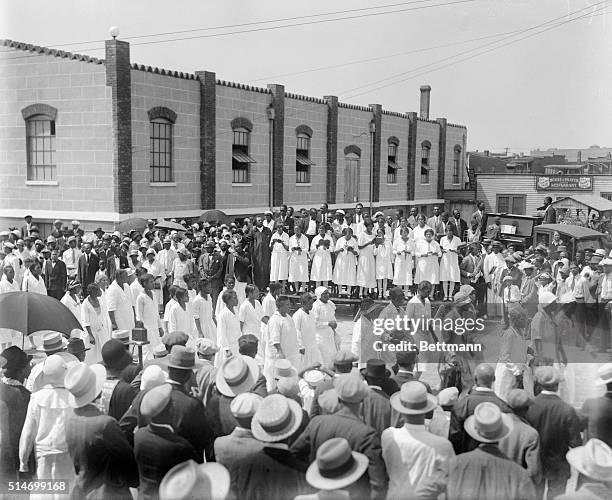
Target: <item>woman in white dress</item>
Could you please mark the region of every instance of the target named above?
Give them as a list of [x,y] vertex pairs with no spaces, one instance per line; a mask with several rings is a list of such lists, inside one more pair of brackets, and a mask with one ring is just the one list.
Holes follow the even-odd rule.
[[284,231],[283,224],[277,224],[276,231],[272,236],[270,242],[271,253],[270,276],[270,281],[284,284],[288,277],[289,267],[288,258],[289,260],[289,236]]
[[64,296],[62,297],[61,302],[63,304],[70,310],[79,322],[81,322],[81,301],[79,297],[81,290],[81,286],[79,282],[75,280],[71,280],[68,284],[67,290]]
[[192,330],[192,323],[193,319],[187,307],[188,298],[188,294],[186,289],[178,287],[175,293],[175,299],[168,312],[168,332],[173,332],[178,331],[190,334]]
[[364,230],[358,237],[358,245],[359,253],[357,273],[357,284],[360,288],[360,297],[364,297],[376,287],[376,275],[374,250],[377,240],[376,235],[373,231],[373,225],[371,221],[365,221]]
[[328,285],[328,281],[332,279],[332,263],[331,254],[333,243],[331,236],[326,229],[325,224],[320,224],[317,235],[313,237],[310,248],[310,252],[312,260],[311,276],[311,280],[315,282],[316,287]]
[[[352,287],[356,285],[357,281],[357,265],[358,245],[357,241],[354,237],[350,228],[344,230],[344,236],[338,239],[335,246],[336,261],[334,266],[333,275],[333,281],[338,287],[339,294],[350,294]],[[343,286],[347,287],[346,293],[341,290]]]
[[246,287],[246,295],[247,299],[240,305],[238,315],[241,327],[241,331],[243,335],[249,334],[254,335],[257,339],[261,340],[262,319],[264,316],[264,312],[261,304],[258,299],[259,295],[259,290],[257,286],[253,284],[248,284]]
[[308,253],[309,247],[308,238],[303,234],[300,226],[295,224],[295,234],[289,238],[289,249],[290,253],[289,260],[289,270],[288,281],[293,284],[295,293],[303,292],[303,288],[309,283],[308,275]]
[[[234,277],[235,276],[227,275],[224,281],[225,286],[219,294],[216,304],[215,309],[215,318],[218,318],[218,316],[221,311],[225,306],[223,302],[219,297],[227,290],[235,290],[235,285],[236,281]],[[238,308],[236,308],[235,313],[238,313]]]
[[210,284],[207,280],[201,280],[199,284],[199,293],[193,301],[192,310],[198,337],[207,338],[216,343],[217,339],[216,329],[216,325],[213,319],[213,313],[212,298],[210,294],[211,289]]
[[314,318],[316,325],[316,340],[324,366],[328,366],[332,363],[336,353],[340,348],[341,341],[339,336],[336,332],[337,324],[335,314],[335,304],[329,298],[329,292],[327,288],[323,287],[319,287],[314,291],[317,299],[314,303],[311,314]]
[[376,245],[374,249],[375,261],[376,262],[375,269],[378,291],[378,297],[382,299],[387,294],[387,285],[388,279],[393,279],[393,269],[392,260],[393,250],[391,241],[389,238],[385,238],[383,230],[378,230],[377,234]]
[[150,248],[146,251],[146,260],[141,266],[154,278],[154,284],[151,291],[159,311],[163,313],[163,285],[166,280],[166,276],[163,264],[156,259],[156,253],[154,249]]
[[402,228],[399,238],[393,243],[393,252],[395,260],[393,283],[397,286],[401,286],[405,296],[410,296],[409,288],[413,283],[413,265],[414,241],[409,237],[410,233],[407,228]]
[[460,282],[460,273],[458,257],[458,250],[462,243],[460,239],[454,235],[452,226],[447,225],[445,231],[445,236],[440,239],[440,246],[442,253],[442,257],[440,261],[440,280],[442,283],[444,301],[452,301],[455,284]]
[[304,351],[302,361],[304,367],[312,366],[316,363],[322,363],[322,359],[319,347],[317,343],[317,325],[314,317],[311,312],[313,308],[314,301],[311,293],[303,293],[300,299],[301,307],[293,314],[293,320],[297,331],[298,343]]
[[87,288],[88,295],[81,305],[81,323],[83,328],[87,331],[92,350],[90,352],[90,356],[96,363],[102,361],[101,351],[102,347],[107,341],[111,339],[111,325],[109,316],[105,305],[101,298],[101,292],[100,287],[96,284],[90,284]]
[[425,240],[416,240],[415,245],[416,268],[415,283],[418,284],[423,281],[427,281],[433,285],[439,284],[439,259],[442,254],[439,244],[434,239],[434,230],[428,227],[424,232]]
[[148,357],[152,357],[152,353],[155,347],[161,343],[161,338],[164,334],[162,323],[159,314],[158,305],[153,293],[153,289],[155,281],[154,277],[147,273],[139,277],[140,283],[144,290],[136,299],[136,320],[142,322],[143,326],[147,331],[147,338],[150,343],[148,346],[145,346]]
[[417,217],[417,225],[413,229],[412,234],[412,238],[416,241],[425,239],[425,230],[432,229],[426,225],[426,218],[424,214],[419,214]]

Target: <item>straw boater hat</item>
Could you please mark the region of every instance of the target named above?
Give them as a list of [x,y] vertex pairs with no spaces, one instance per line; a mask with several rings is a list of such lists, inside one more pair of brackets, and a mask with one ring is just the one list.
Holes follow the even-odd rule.
[[260,406],[253,417],[251,428],[254,437],[258,440],[264,442],[276,442],[281,441],[289,437],[295,433],[299,427],[302,421],[303,415],[301,407],[299,403],[280,394],[273,394],[266,397],[261,401]]
[[102,364],[94,364],[90,366],[84,363],[80,362],[75,365],[66,373],[64,382],[66,389],[70,392],[69,399],[69,404],[75,408],[80,408],[94,401],[101,392],[106,378],[106,370]]
[[259,376],[259,368],[256,361],[251,357],[244,355],[232,356],[225,360],[216,375],[216,384],[217,388],[221,394],[232,398],[241,393],[250,391],[254,386]]
[[159,486],[159,500],[190,500],[198,498],[213,500],[225,500],[229,492],[230,486],[230,475],[228,470],[222,465],[216,462],[209,462],[202,464],[198,464],[192,459],[175,466],[167,472]]
[[63,336],[60,332],[54,331],[47,331],[49,332],[43,335],[43,341],[41,346],[36,350],[46,352],[51,352],[66,348],[68,344],[68,342]]
[[358,480],[365,472],[369,464],[369,460],[367,456],[361,453],[352,451],[348,441],[344,438],[337,437],[327,440],[317,449],[315,461],[310,465],[306,473],[306,481],[313,487],[320,490],[333,490],[345,488]]
[[339,401],[349,403],[360,403],[368,395],[369,389],[366,383],[358,376],[349,373],[347,374],[342,374],[335,377],[333,383],[338,396]]
[[112,332],[111,337],[113,339],[119,340],[120,341],[126,345],[128,345],[132,343],[130,340],[130,331],[126,330],[116,330]]
[[140,415],[149,421],[158,415],[167,407],[171,400],[172,386],[169,384],[162,384],[152,388],[145,393],[141,400],[139,410]]
[[249,392],[248,392],[237,395],[230,403],[230,411],[235,419],[248,419],[253,417],[259,408],[263,399],[260,395]]
[[140,391],[145,391],[161,385],[165,384],[167,380],[167,375],[165,371],[158,365],[153,364],[148,366],[143,370],[141,378],[140,387]]
[[612,449],[604,442],[598,439],[593,438],[588,441],[586,445],[574,448],[568,451],[566,455],[567,461],[580,473],[589,478],[597,481],[608,482],[612,481]]
[[598,379],[595,384],[599,386],[604,385],[612,382],[612,363],[606,363],[599,368],[597,372],[598,374]]
[[489,402],[484,402],[477,405],[474,410],[474,414],[468,417],[464,424],[464,428],[469,435],[477,441],[484,443],[494,443],[499,441],[508,435],[514,426],[510,416],[501,412],[499,408],[496,404]]
[[427,393],[427,387],[422,383],[417,381],[405,382],[401,387],[399,392],[392,395],[390,399],[391,406],[400,413],[411,415],[418,415],[428,413],[434,409],[438,404],[436,397]]
[[290,361],[286,359],[277,359],[274,364],[274,378],[276,379],[286,377],[297,377],[298,372],[296,368],[292,365]]
[[63,357],[57,354],[53,354],[45,359],[43,363],[40,381],[42,385],[52,385],[58,387],[63,387],[64,379],[68,367]]
[[304,373],[303,378],[304,380],[309,386],[314,387],[318,386],[325,378],[325,374],[319,370],[313,369],[315,370],[310,370]]

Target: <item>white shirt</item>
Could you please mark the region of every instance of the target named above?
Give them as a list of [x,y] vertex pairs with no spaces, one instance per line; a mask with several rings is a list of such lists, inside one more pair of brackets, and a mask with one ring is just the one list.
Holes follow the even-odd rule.
[[240,322],[244,323],[242,330],[242,334],[252,334],[259,338],[260,338],[261,324],[261,320],[264,315],[263,309],[261,303],[257,300],[254,301],[255,305],[253,306],[247,298],[240,306],[238,316]]
[[43,280],[40,276],[36,279],[31,273],[24,277],[22,285],[22,291],[47,295],[47,290]]
[[132,305],[132,300],[130,288],[125,283],[122,289],[114,280],[106,291],[106,298],[107,308],[109,312],[114,312],[116,326],[120,330],[131,330],[134,326],[134,315]]
[[15,278],[11,284],[6,277],[4,274],[0,280],[0,294],[3,293],[7,293],[11,292],[20,291],[20,290],[19,284]]
[[180,331],[189,334],[191,333],[193,329],[192,325],[193,317],[190,313],[188,306],[183,309],[177,301],[169,301],[170,306],[168,310],[168,332]]
[[308,227],[305,234],[309,236],[313,236],[317,234],[317,222],[311,218],[310,218],[308,223]]
[[81,251],[76,247],[74,248],[69,248],[63,252],[62,257],[63,260],[66,265],[67,270],[68,274],[73,274],[77,272],[78,262],[81,255]]
[[229,350],[232,354],[236,355],[239,353],[238,346],[238,339],[241,335],[240,325],[238,316],[227,307],[223,307],[217,318],[217,343],[222,350]]
[[268,221],[264,219],[263,224],[263,226],[268,228],[269,229],[273,232],[274,232],[275,223],[274,219],[272,219],[269,221]]

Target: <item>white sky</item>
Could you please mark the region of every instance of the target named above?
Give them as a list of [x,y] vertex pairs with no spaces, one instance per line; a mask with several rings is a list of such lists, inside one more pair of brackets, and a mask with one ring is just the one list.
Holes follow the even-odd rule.
[[[496,41],[492,38],[332,69],[289,76],[278,75],[465,41],[476,38],[530,28],[580,9],[606,7],[612,14],[612,0],[489,0],[477,0],[453,5],[289,28],[137,46],[139,42],[257,28],[263,25],[132,40],[128,37],[396,4],[391,10],[428,6],[458,0],[426,0],[407,6],[400,0],[312,0],[300,2],[285,0],[107,0],[2,0],[0,7],[0,37],[104,57],[103,42],[113,24],[121,29],[119,38],[132,42],[131,61],[178,71],[215,70],[217,78],[264,86],[268,83],[283,83],[287,91],[315,96],[337,95],[344,101],[359,104],[381,103],[385,109],[402,112],[419,110],[419,85],[432,85],[431,118],[442,117],[468,127],[468,148],[498,150],[509,146],[511,152],[527,151],[531,148],[612,146],[612,128],[608,117],[612,116],[612,16],[595,14],[437,71],[431,69],[474,54],[454,55]],[[355,94],[405,77],[409,80],[353,97],[348,90],[382,79],[382,83],[351,93]],[[268,26],[325,19],[320,17],[264,25]],[[541,28],[505,40],[498,45],[538,32]],[[362,15],[381,11],[370,10],[343,15]],[[425,68],[417,68],[444,59],[441,63]],[[572,17],[591,13],[584,10]],[[78,45],[57,45],[93,41]]]

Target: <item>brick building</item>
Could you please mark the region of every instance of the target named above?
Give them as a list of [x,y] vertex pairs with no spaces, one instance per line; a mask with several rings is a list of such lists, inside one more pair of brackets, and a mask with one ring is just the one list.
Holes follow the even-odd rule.
[[131,63],[129,43],[115,39],[107,41],[105,60],[7,40],[1,41],[0,81],[0,226],[21,224],[23,215],[29,212],[43,228],[57,218],[67,221],[79,218],[86,230],[98,226],[106,228],[131,217],[197,217],[206,209],[218,208],[231,215],[254,214],[284,202],[297,208],[318,207],[324,200],[333,208],[352,208],[357,201],[378,208],[407,208],[413,205],[428,213],[432,205],[444,203],[445,192],[463,189],[468,177],[465,170],[466,127],[449,123],[445,118],[429,120],[430,87],[421,87],[421,113],[384,111],[380,105],[358,106],[339,102],[336,96],[317,98],[293,94],[277,83],[261,88],[219,80],[213,72],[182,73]]

